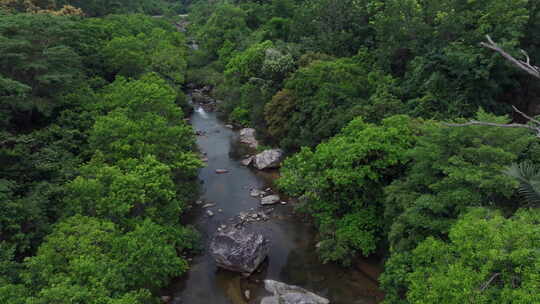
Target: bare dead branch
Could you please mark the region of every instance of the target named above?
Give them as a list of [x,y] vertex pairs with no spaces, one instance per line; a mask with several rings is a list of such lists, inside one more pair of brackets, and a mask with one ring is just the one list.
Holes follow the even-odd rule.
[[540,68],[536,66],[530,64],[530,59],[525,51],[521,50],[526,57],[526,61],[520,60],[515,58],[511,55],[506,52],[497,44],[493,41],[489,35],[486,35],[488,42],[481,42],[480,45],[484,47],[492,50],[500,54],[514,65],[520,69],[535,77],[536,78],[540,79]]
[[513,110],[524,117],[525,118],[530,121],[535,123],[536,124],[540,126],[540,121],[537,120],[529,116],[515,107],[516,106],[512,106]]
[[451,127],[456,127],[477,126],[490,126],[494,127],[511,128],[523,128],[534,131],[539,138],[540,136],[540,126],[538,127],[533,126],[525,124],[519,124],[515,123],[509,124],[504,124],[488,122],[473,120],[463,123],[442,123],[445,125]]
[[500,273],[496,273],[492,275],[488,281],[483,284],[479,291],[482,292],[486,289],[487,289],[494,279],[500,275]]

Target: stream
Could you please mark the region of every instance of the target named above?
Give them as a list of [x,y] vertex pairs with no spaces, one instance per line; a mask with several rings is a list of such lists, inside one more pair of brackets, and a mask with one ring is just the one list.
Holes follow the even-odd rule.
[[[262,297],[268,295],[264,290],[262,280],[271,279],[302,287],[329,299],[334,304],[366,304],[377,303],[383,298],[376,281],[382,269],[377,260],[357,260],[349,269],[329,264],[320,264],[315,251],[315,231],[302,217],[296,216],[291,203],[261,207],[258,198],[251,197],[249,193],[251,188],[262,189],[273,188],[273,181],[278,177],[278,172],[263,172],[242,166],[239,162],[247,152],[246,148],[238,142],[238,132],[229,129],[217,117],[216,112],[206,112],[202,106],[194,105],[195,110],[191,118],[192,127],[204,134],[197,137],[197,143],[201,152],[205,152],[208,159],[207,166],[199,170],[199,178],[202,184],[201,199],[204,203],[195,205],[187,213],[188,223],[193,225],[201,232],[205,248],[201,255],[194,257],[190,269],[186,275],[172,282],[167,291],[172,297],[171,303],[178,304],[259,304]],[[210,239],[221,225],[229,225],[232,218],[237,217],[240,212],[262,210],[273,208],[269,220],[250,223],[263,232],[270,240],[270,251],[267,259],[256,273],[247,278],[243,277],[239,274],[217,268],[207,249]],[[215,169],[226,169],[230,172],[224,174],[216,174]],[[251,300],[245,300],[244,291],[249,290]],[[207,209],[201,206],[209,202],[216,205]],[[208,215],[206,210],[211,210],[213,216]]]

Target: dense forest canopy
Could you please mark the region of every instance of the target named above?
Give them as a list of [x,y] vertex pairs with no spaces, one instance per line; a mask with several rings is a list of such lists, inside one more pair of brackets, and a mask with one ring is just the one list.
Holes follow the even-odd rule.
[[[282,191],[299,199],[298,210],[311,218],[317,229],[321,262],[349,265],[359,256],[378,255],[384,258],[385,270],[380,279],[386,303],[540,303],[540,210],[540,140],[531,130],[480,125],[456,126],[472,119],[500,125],[529,122],[512,107],[532,118],[539,114],[540,80],[516,68],[498,53],[480,45],[489,34],[511,57],[524,58],[519,49],[527,50],[528,60],[540,60],[540,3],[531,0],[439,1],[399,0],[197,0],[38,1],[0,0],[0,302],[12,304],[61,303],[156,303],[156,291],[189,268],[185,255],[197,247],[197,232],[182,224],[181,214],[195,197],[197,170],[202,164],[194,152],[194,133],[184,120],[189,110],[182,89],[189,83],[193,86],[210,86],[225,119],[238,126],[256,128],[265,145],[283,148],[288,154],[277,183]],[[189,24],[185,34],[170,23],[187,11]],[[199,46],[188,50],[188,42]]]

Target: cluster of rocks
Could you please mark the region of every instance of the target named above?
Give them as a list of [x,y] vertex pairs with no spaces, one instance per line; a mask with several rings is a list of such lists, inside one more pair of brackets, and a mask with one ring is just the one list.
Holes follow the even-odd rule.
[[[272,209],[268,209],[270,210],[260,211],[252,210],[248,211],[240,212],[237,218],[237,220],[237,224],[236,222],[235,226],[241,226],[245,224],[245,223],[262,221],[266,221],[270,219],[270,218],[269,214],[274,210]],[[233,219],[234,222],[236,219]]]
[[[281,164],[283,157],[283,151],[280,149],[269,149],[261,152],[255,155],[246,157],[241,161],[242,165],[247,166],[252,166],[260,170],[279,168]],[[245,128],[240,130],[239,134],[240,142],[249,146],[250,148],[255,149],[259,146],[259,144],[255,137],[256,132],[255,129],[249,128]]]
[[[215,207],[216,205],[215,203],[203,201],[204,200],[198,200],[194,203],[197,205],[201,206],[201,208],[206,209],[205,211],[206,215],[210,217],[214,216],[214,211],[213,211],[209,208]],[[217,212],[223,212],[223,211],[220,207],[219,209],[218,207]]]
[[286,204],[286,202],[281,200],[278,194],[270,194],[272,189],[268,188],[266,190],[252,189],[250,189],[250,196],[252,197],[256,197],[261,199],[261,205],[272,205],[276,204],[281,201],[281,204]]
[[205,104],[214,103],[216,99],[214,99],[209,95],[211,91],[211,87],[209,86],[204,86],[204,87],[197,89],[193,89],[191,92],[192,101],[195,103],[201,104]]
[[191,91],[190,95],[193,103],[201,105],[206,111],[214,111],[218,105],[221,101],[215,99],[210,96],[210,94],[212,87],[207,85],[201,88],[196,88],[195,84],[189,84],[188,87]]

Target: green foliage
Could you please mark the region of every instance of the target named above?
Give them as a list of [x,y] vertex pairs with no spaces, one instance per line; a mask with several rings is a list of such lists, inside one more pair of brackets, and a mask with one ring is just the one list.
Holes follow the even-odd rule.
[[[187,262],[177,254],[196,248],[197,233],[180,225],[181,213],[186,202],[196,194],[193,181],[201,162],[193,153],[194,137],[191,128],[183,122],[184,114],[178,105],[186,102],[177,85],[183,82],[186,67],[184,37],[165,21],[140,15],[112,16],[103,19],[53,16],[66,13],[68,9],[57,10],[54,3],[39,14],[2,15],[0,19],[0,92],[2,99],[0,110],[0,160],[2,164],[0,189],[0,302],[12,304],[45,303],[141,304],[156,303],[154,293],[172,278],[187,271]],[[121,9],[136,10],[139,1],[131,1]],[[127,79],[116,74],[124,74],[136,78]],[[97,2],[88,1],[83,4],[91,6]],[[23,5],[35,5],[31,0]],[[36,6],[32,13],[43,8]]]
[[[249,31],[249,30],[246,24],[246,14],[242,9],[229,4],[223,3],[225,4],[219,4],[208,18],[206,22],[197,32],[197,39],[212,58],[217,58],[219,51],[224,47],[228,48],[238,46],[241,40]],[[221,57],[222,62],[227,62],[227,58]]]
[[373,44],[374,34],[369,24],[370,18],[370,7],[377,1],[333,0],[310,0],[303,1],[295,13],[292,28],[294,37],[303,43],[307,50],[341,56],[353,56],[362,46],[369,46]]
[[[311,64],[296,71],[285,83],[285,87],[294,98],[294,102],[290,102],[291,98],[277,98],[273,100],[273,108],[282,106],[290,109],[294,103],[294,109],[288,115],[287,120],[281,128],[287,131],[280,140],[281,147],[294,150],[304,146],[313,146],[325,139],[330,138],[355,117],[359,115],[365,116],[371,123],[398,112],[400,103],[392,94],[392,78],[376,70],[364,53],[354,58],[339,59],[332,61],[315,61]],[[268,110],[266,118],[269,122],[278,121],[284,119],[274,117],[278,112],[273,113]],[[378,114],[376,106],[383,110]],[[280,106],[281,102],[288,103]]]
[[[462,127],[446,127],[434,121],[425,124],[416,146],[407,152],[407,158],[414,160],[405,178],[395,181],[386,191],[388,195],[387,204],[387,216],[394,219],[389,236],[392,246],[396,250],[411,249],[420,241],[429,235],[441,236],[447,233],[450,226],[461,213],[471,206],[489,206],[495,204],[515,206],[512,196],[517,185],[516,181],[502,173],[503,169],[524,154],[529,145],[536,139],[525,130],[519,129],[496,128],[484,126]],[[478,120],[504,123],[509,120],[504,117],[498,117],[479,111]]]
[[178,84],[182,83],[184,79],[183,72],[186,67],[186,62],[183,55],[185,55],[184,39],[182,35],[177,33],[168,32],[160,28],[155,28],[147,35],[144,33],[140,33],[135,36],[123,36],[115,37],[105,44],[103,51],[108,68],[111,73],[129,77],[137,77],[149,71],[154,71],[173,82]]
[[246,109],[240,106],[239,106],[234,109],[230,115],[230,119],[232,122],[241,126],[248,126],[249,124],[249,111]]
[[165,118],[153,113],[139,113],[141,117],[135,120],[130,117],[128,109],[117,109],[102,117],[98,118],[90,134],[89,142],[92,149],[101,151],[108,162],[114,162],[129,158],[142,158],[150,154],[155,155],[159,161],[169,164],[172,168],[187,177],[193,177],[201,163],[191,150],[194,143],[192,129],[186,125],[170,125]]
[[250,77],[264,78],[262,71],[263,64],[265,60],[267,50],[273,47],[273,43],[270,41],[266,41],[262,43],[253,45],[243,52],[238,54],[230,60],[225,71],[225,75],[229,77],[237,77],[240,82],[244,82],[248,81]]
[[142,218],[149,218],[158,223],[165,225],[177,225],[178,214],[182,211],[184,204],[176,195],[174,183],[171,178],[171,171],[168,166],[157,161],[154,156],[149,155],[140,160],[132,159],[124,160],[118,163],[118,167],[108,165],[96,159],[81,168],[81,175],[68,184],[66,188],[66,195],[64,199],[66,205],[65,209],[67,214],[83,214],[106,219],[128,228]]
[[30,271],[26,275],[25,280],[33,291],[28,300],[37,303],[70,303],[74,301],[88,303],[97,303],[132,300],[136,303],[146,303],[150,298],[149,290],[162,286],[169,276],[180,274],[186,267],[185,261],[176,255],[176,251],[171,242],[171,234],[165,229],[149,221],[144,221],[131,232],[124,234],[113,223],[89,217],[75,216],[59,223],[40,248],[36,256],[26,260],[26,264]]
[[20,12],[46,13],[54,15],[80,15],[82,14],[78,11],[82,9],[82,13],[88,16],[102,16],[114,13],[144,13],[154,15],[161,15],[173,11],[178,12],[182,10],[185,0],[176,2],[165,0],[118,0],[114,1],[100,0],[27,0],[3,0],[0,4],[0,9],[6,7],[11,11]]
[[59,106],[55,99],[58,95],[71,89],[80,84],[82,78],[80,57],[70,45],[70,41],[76,34],[76,24],[68,18],[54,17],[46,15],[8,15],[0,18],[0,91],[3,97],[0,111],[5,119],[2,124],[5,128],[10,121],[22,128],[29,128],[31,123],[45,116],[51,116],[54,110]]
[[422,242],[413,252],[413,272],[406,277],[411,286],[407,294],[407,300],[411,303],[535,303],[540,301],[538,291],[540,259],[539,250],[540,214],[535,209],[524,209],[508,220],[496,212],[479,208],[470,211],[451,228],[448,243],[431,237]]
[[389,179],[398,175],[405,160],[405,153],[414,143],[414,124],[407,116],[394,116],[383,120],[381,126],[365,123],[360,117],[354,120],[340,133],[325,143],[318,145],[315,151],[305,147],[298,153],[285,161],[278,184],[287,194],[301,197],[305,204],[302,209],[313,216],[317,225],[322,242],[319,250],[324,261],[339,261],[346,262],[358,252],[367,255],[374,252],[381,238],[382,191]]
[[[515,199],[516,180],[502,173],[504,168],[522,157],[526,157],[527,149],[537,139],[524,129],[497,128],[485,126],[457,127],[447,127],[436,122],[427,122],[422,128],[415,147],[406,152],[405,157],[413,162],[404,177],[394,181],[385,190],[385,215],[390,246],[392,255],[386,264],[388,266],[381,280],[383,288],[387,291],[387,301],[394,304],[407,290],[404,273],[413,271],[411,257],[406,251],[413,249],[429,236],[445,238],[458,217],[471,207],[480,206],[514,209],[520,206],[519,200]],[[498,117],[479,111],[477,119],[484,121],[505,123],[509,120],[504,117]]]
[[526,31],[524,27],[529,17],[526,0],[505,1],[492,0],[481,3],[477,1],[466,2],[451,0],[432,2],[394,0],[382,2],[372,23],[377,33],[378,41],[378,53],[395,75],[403,76],[403,89],[412,115],[429,118],[444,119],[467,116],[472,117],[479,107],[499,114],[507,113],[508,109],[500,104],[500,100],[508,100],[504,93],[512,90],[519,91],[520,85],[512,78],[513,72],[501,64],[503,60],[478,46],[478,42],[485,40],[487,34],[502,42],[506,48],[516,47]]

